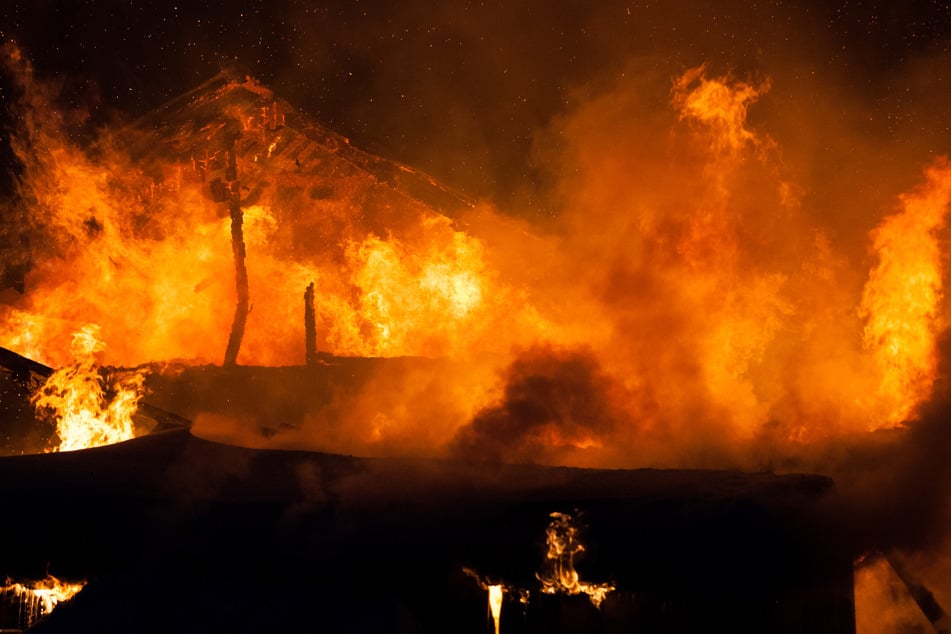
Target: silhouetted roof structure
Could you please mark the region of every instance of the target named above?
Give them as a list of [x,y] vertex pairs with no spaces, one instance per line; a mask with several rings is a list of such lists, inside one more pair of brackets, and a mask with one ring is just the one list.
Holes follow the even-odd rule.
[[402,164],[371,154],[352,145],[348,139],[301,112],[239,69],[233,68],[223,72],[192,90],[154,110],[118,134],[119,141],[129,150],[134,163],[147,168],[150,163],[175,161],[188,166],[199,178],[224,167],[223,149],[236,137],[240,176],[245,196],[252,200],[265,196],[292,206],[312,200],[338,197],[350,199],[366,214],[384,213],[387,206],[420,205],[449,216],[473,204],[469,199],[426,174]]

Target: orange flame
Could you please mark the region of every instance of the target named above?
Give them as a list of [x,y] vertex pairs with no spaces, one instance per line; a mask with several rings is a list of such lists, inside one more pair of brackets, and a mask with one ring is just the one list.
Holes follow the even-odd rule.
[[500,628],[500,621],[504,586],[497,584],[488,586],[488,597],[490,612],[493,619],[495,634],[499,634]]
[[99,337],[98,326],[90,325],[74,334],[72,348],[74,363],[53,373],[32,398],[38,413],[54,420],[60,443],[54,450],[68,451],[116,443],[133,438],[135,433],[132,419],[142,395],[145,373],[140,371],[124,373],[110,387],[115,395],[110,399],[106,398],[103,380],[96,367],[95,354],[106,347]]
[[542,586],[541,591],[548,594],[564,593],[569,595],[586,594],[594,606],[599,608],[608,593],[615,590],[615,586],[608,583],[596,584],[582,581],[574,566],[574,556],[586,550],[578,538],[578,530],[574,523],[574,518],[569,514],[554,512],[549,516],[553,519],[546,530],[546,539],[548,548],[544,570],[536,575]]
[[873,246],[878,262],[869,274],[859,310],[865,321],[863,336],[865,347],[870,350],[881,375],[878,397],[885,403],[884,425],[897,425],[907,420],[919,402],[928,396],[935,378],[937,366],[936,337],[945,324],[940,312],[943,284],[943,262],[937,232],[944,227],[951,200],[951,165],[945,159],[926,170],[926,183],[915,192],[901,197],[902,211],[886,218],[872,233]]
[[[63,365],[69,335],[87,322],[98,323],[111,343],[106,362],[126,365],[165,360],[217,362],[226,346],[234,298],[230,221],[210,191],[204,175],[222,158],[214,154],[191,157],[150,156],[147,166],[137,165],[116,140],[103,139],[92,156],[72,143],[26,61],[17,55],[13,63],[25,94],[23,128],[13,142],[25,170],[20,192],[34,237],[27,295],[0,305],[0,344],[52,365]],[[298,174],[300,161],[289,154],[307,141],[275,124],[257,128],[252,120],[236,168],[250,180],[267,168],[302,192],[303,201],[289,200],[281,187],[260,190],[251,201],[242,200],[251,307],[239,362],[266,365],[292,364],[301,360],[299,308],[295,300],[313,280],[320,348],[333,354],[366,356],[453,355],[478,348],[495,332],[499,352],[538,321],[529,303],[486,264],[484,243],[416,200],[395,193],[374,215],[359,213],[364,200],[382,196],[380,183],[370,174],[344,173],[331,179],[317,170],[310,184]],[[224,88],[266,94],[267,90],[249,82]],[[243,108],[232,105],[223,116],[247,123]]]
[[47,575],[43,580],[32,582],[14,582],[7,578],[5,586],[0,586],[0,594],[12,593],[20,603],[21,624],[28,628],[35,624],[40,618],[51,613],[60,603],[64,603],[70,600],[84,588],[86,582],[64,582],[51,575]]
[[478,583],[480,587],[486,590],[488,594],[488,607],[489,613],[493,621],[495,634],[499,634],[500,629],[501,615],[503,600],[505,593],[517,594],[520,602],[524,605],[528,603],[530,599],[530,592],[522,589],[499,583],[495,583],[483,578],[477,572],[464,566],[463,573],[472,578]]

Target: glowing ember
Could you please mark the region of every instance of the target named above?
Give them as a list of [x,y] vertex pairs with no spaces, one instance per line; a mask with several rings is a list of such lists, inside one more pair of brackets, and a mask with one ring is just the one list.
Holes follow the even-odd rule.
[[51,613],[61,603],[67,602],[82,590],[86,582],[78,582],[74,583],[64,582],[49,574],[45,579],[35,582],[19,582],[15,583],[8,579],[5,586],[0,587],[0,595],[12,594],[19,603],[20,625],[28,628],[35,624],[40,618]]
[[562,593],[571,595],[586,594],[594,606],[600,607],[607,594],[615,589],[614,585],[607,583],[596,584],[582,581],[574,566],[574,556],[584,551],[584,547],[578,539],[578,530],[570,514],[555,512],[550,515],[552,519],[546,531],[548,549],[544,569],[541,573],[535,574],[542,585],[541,591],[548,594]]
[[73,364],[54,372],[32,398],[38,414],[54,420],[60,443],[54,450],[67,451],[116,443],[133,438],[135,434],[132,417],[136,411],[143,392],[144,372],[136,371],[121,373],[108,388],[114,395],[107,399],[104,381],[97,368],[95,354],[104,348],[97,326],[88,326],[74,334],[71,350],[74,358]]

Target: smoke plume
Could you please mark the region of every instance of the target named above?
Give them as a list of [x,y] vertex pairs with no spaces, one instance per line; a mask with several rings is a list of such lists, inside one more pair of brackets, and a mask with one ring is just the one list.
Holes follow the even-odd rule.
[[519,355],[506,371],[504,393],[500,403],[477,412],[470,424],[459,431],[452,444],[452,450],[459,456],[499,462],[535,462],[552,463],[575,462],[571,454],[589,444],[597,444],[604,435],[612,433],[622,421],[621,412],[617,411],[611,393],[622,388],[601,372],[596,359],[589,352],[581,351],[558,352],[549,348],[537,348]]

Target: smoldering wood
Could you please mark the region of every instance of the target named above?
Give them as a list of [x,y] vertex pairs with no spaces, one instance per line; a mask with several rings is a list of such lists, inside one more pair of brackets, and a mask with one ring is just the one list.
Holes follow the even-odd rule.
[[316,320],[315,297],[315,283],[311,282],[307,287],[304,294],[304,299],[305,347],[305,358],[307,366],[313,366],[318,364],[317,347]]
[[249,305],[249,288],[246,265],[246,249],[243,234],[243,214],[239,204],[232,201],[229,205],[229,213],[231,220],[231,234],[235,271],[236,305],[231,329],[224,360],[224,365],[231,366],[236,364],[247,320]]

